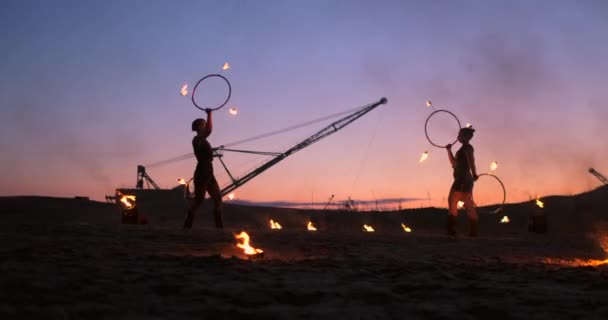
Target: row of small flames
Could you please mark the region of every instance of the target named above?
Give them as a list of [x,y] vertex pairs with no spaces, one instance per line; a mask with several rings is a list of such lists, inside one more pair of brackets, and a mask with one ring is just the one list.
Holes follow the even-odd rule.
[[[236,246],[243,250],[244,254],[251,256],[260,255],[264,252],[261,249],[252,247],[250,244],[250,237],[244,230],[240,233],[234,236],[239,241]],[[132,195],[125,195],[121,193],[117,193],[121,197],[120,202],[124,205],[126,209],[131,209],[135,207],[136,196]],[[275,230],[281,230],[282,228],[281,224],[277,221],[270,219],[269,222],[270,229]],[[314,232],[318,230],[311,220],[306,225],[308,231]],[[367,232],[375,232],[375,229],[370,225],[364,223],[362,231]],[[408,233],[412,232],[412,229],[403,223],[400,224],[404,232]],[[504,216],[499,223],[510,223],[508,216]],[[543,209],[544,203],[537,198],[536,201],[536,205]],[[464,207],[464,202],[459,201],[458,206],[460,208]]]

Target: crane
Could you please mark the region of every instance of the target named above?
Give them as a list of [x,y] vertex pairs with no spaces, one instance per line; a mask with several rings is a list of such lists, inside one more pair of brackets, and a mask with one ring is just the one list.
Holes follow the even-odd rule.
[[607,185],[608,185],[608,179],[600,173],[595,170],[594,168],[590,168],[588,171],[603,183]]

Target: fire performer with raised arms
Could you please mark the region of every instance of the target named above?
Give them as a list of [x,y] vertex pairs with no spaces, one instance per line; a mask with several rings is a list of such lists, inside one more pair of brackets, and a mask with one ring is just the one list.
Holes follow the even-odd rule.
[[452,236],[456,236],[456,218],[458,214],[458,202],[463,201],[466,208],[469,221],[469,236],[476,237],[478,233],[478,218],[472,192],[474,183],[478,178],[476,170],[473,146],[469,143],[473,136],[475,130],[470,127],[460,129],[457,140],[462,144],[461,148],[457,151],[455,157],[452,151],[452,143],[446,146],[450,162],[453,168],[454,181],[451,187],[448,199],[449,205],[449,211],[447,229],[448,235]]
[[213,202],[213,211],[216,228],[223,228],[222,217],[222,198],[219,186],[213,172],[212,159],[213,161],[213,150],[210,144],[207,140],[213,130],[212,109],[205,109],[207,116],[207,121],[201,118],[195,119],[192,123],[192,131],[198,132],[192,141],[193,150],[198,162],[193,176],[195,198],[187,213],[183,228],[189,230],[192,226],[195,213],[204,201],[205,193],[208,192]]

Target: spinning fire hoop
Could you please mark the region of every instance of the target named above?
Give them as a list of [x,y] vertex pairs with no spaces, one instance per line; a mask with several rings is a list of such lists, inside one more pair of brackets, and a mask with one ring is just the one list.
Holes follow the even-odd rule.
[[488,173],[483,173],[478,175],[479,178],[483,176],[488,176],[493,178],[497,181],[498,181],[503,191],[503,198],[502,202],[500,206],[497,210],[494,211],[494,213],[499,213],[503,211],[504,206],[506,202],[506,198],[507,194],[506,193],[506,189],[502,181],[496,175]]
[[231,85],[227,78],[219,74],[210,74],[202,78],[197,82],[192,91],[191,99],[195,107],[201,110],[205,111],[206,108],[199,106],[195,100],[195,94],[198,86],[205,80],[209,78],[216,77],[223,79],[226,83],[228,87],[228,94],[224,102],[218,106],[214,108],[208,108],[214,111],[218,110],[227,104],[231,96]]
[[[428,132],[428,124],[430,119],[436,114],[442,112],[446,113],[450,115],[455,119],[458,124],[460,130],[462,128],[461,124],[459,120],[455,114],[449,111],[444,109],[439,109],[441,110],[436,110],[430,114],[426,120],[425,125],[425,134],[427,139],[431,144],[432,145],[439,148],[445,148],[445,145],[439,145],[433,142],[430,138]],[[454,142],[450,144],[455,144],[458,140],[457,141],[457,137]]]

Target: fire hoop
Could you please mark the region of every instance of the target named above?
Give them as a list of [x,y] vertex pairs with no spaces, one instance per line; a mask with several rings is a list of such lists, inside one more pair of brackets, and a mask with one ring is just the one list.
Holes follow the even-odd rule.
[[488,173],[483,173],[479,175],[478,176],[478,177],[487,176],[492,177],[498,181],[503,191],[503,198],[502,202],[500,206],[495,212],[496,213],[502,212],[505,204],[506,202],[506,189],[502,181],[495,175]]
[[[454,113],[451,112],[447,110],[442,109],[434,111],[430,114],[426,120],[425,125],[425,134],[427,139],[431,144],[432,145],[439,148],[445,148],[445,145],[442,146],[435,143],[430,139],[428,132],[428,123],[432,116],[440,112],[444,112],[452,116],[456,121],[458,123],[459,129],[462,128],[462,127],[459,120]],[[458,140],[457,139],[451,144],[455,144]]]
[[195,94],[196,90],[200,83],[204,81],[205,79],[213,77],[218,77],[224,80],[226,83],[228,87],[228,94],[226,99],[222,104],[215,108],[209,108],[214,111],[215,111],[221,108],[228,103],[229,100],[231,96],[231,85],[229,81],[223,76],[219,74],[210,74],[200,79],[193,88],[191,98],[192,96],[192,101],[196,108],[197,108],[204,111],[207,108],[204,108],[198,105],[195,100]]

